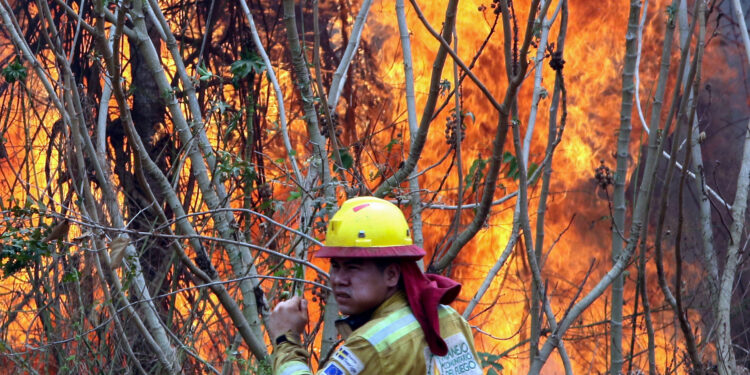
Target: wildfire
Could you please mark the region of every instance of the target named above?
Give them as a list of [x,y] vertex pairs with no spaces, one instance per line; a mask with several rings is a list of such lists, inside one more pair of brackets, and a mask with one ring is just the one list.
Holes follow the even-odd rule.
[[[592,177],[600,162],[614,170],[614,150],[620,122],[621,85],[628,8],[620,3],[570,1],[564,50],[567,97],[567,128],[552,163],[553,175],[545,214],[542,265],[548,296],[556,316],[560,318],[575,296],[584,295],[611,265],[611,190],[602,189]],[[450,238],[455,207],[459,194],[463,195],[461,226],[469,224],[483,187],[475,182],[489,159],[498,115],[481,91],[467,78],[459,91],[464,134],[460,147],[461,163],[453,159],[449,138],[462,126],[455,124],[454,99],[449,95],[456,87],[453,63],[449,56],[442,73],[439,103],[448,102],[433,122],[417,169],[434,168],[419,177],[422,199],[431,204],[423,213],[426,260],[442,250]],[[343,143],[353,155],[362,158],[363,176],[370,188],[397,169],[410,147],[400,41],[393,2],[381,1],[372,6],[363,38],[377,51],[376,81],[362,86],[384,94],[370,103],[355,103],[356,93],[345,93],[338,108]],[[525,257],[526,244],[520,240],[468,321],[477,328],[476,340],[478,352],[506,355],[500,360],[506,375],[528,371],[530,270]],[[11,126],[1,135],[9,155],[0,161],[2,199],[66,195],[59,191],[47,192],[45,187],[69,176],[58,161],[49,162],[48,145],[63,147],[45,129],[54,131],[59,115],[53,109],[34,106],[36,124],[32,127],[19,121],[24,108],[6,103],[12,109],[5,113]],[[459,4],[456,32],[457,53],[467,64],[481,51],[472,70],[501,102],[507,86],[502,22],[497,21],[492,1],[462,0]],[[451,276],[464,284],[456,309],[463,311],[510,240],[515,198],[494,207],[483,228],[463,249],[450,270]],[[609,361],[609,295],[603,295],[581,317],[564,338],[576,373],[605,372]],[[226,324],[216,297],[210,293],[197,299],[177,294],[169,307],[182,317],[199,356],[214,360],[231,351],[209,329]],[[679,360],[684,347],[656,280],[654,264],[647,263],[647,290],[657,326],[656,352],[659,371],[685,371]],[[641,102],[647,103],[657,77],[666,0],[650,1],[643,34],[640,86]],[[439,44],[423,26],[410,6],[406,8],[414,61],[417,113],[419,117],[427,97],[432,63]],[[240,156],[240,137],[225,130],[241,91],[223,82],[222,89],[212,93],[212,109],[205,115],[209,140]],[[626,270],[624,330],[634,341],[624,340],[624,350],[634,352],[633,370],[648,369],[646,331],[641,308],[634,309],[636,268],[633,264]],[[290,199],[298,187],[287,179],[290,168],[276,123],[266,130],[268,170],[269,194]],[[532,170],[544,160],[555,73],[548,67],[548,55],[542,65],[542,94],[529,151],[529,163]],[[27,303],[2,340],[17,346],[44,341],[45,320],[29,312],[44,308],[34,301]],[[4,311],[15,311],[15,295],[30,293],[34,287],[28,274],[0,281],[0,301]],[[535,70],[531,70],[518,95],[518,121],[522,136],[529,130]],[[297,155],[310,154],[305,119],[287,108],[291,142]],[[509,136],[505,149],[507,154],[495,198],[514,193],[519,188],[511,167],[516,156]],[[300,100],[288,65],[275,66],[287,103]],[[445,3],[420,1],[428,21],[438,30],[445,15]],[[534,58],[539,48],[547,54],[560,49],[557,41],[561,14],[557,14],[545,45],[532,48],[529,57]],[[646,136],[634,112],[630,151],[634,165]],[[87,312],[86,336],[95,341],[95,326],[107,315],[99,305]],[[540,190],[538,181],[530,190],[530,216],[534,229]],[[518,26],[524,28],[529,0],[514,1]],[[211,254],[220,274],[231,274],[225,253],[216,251]],[[163,67],[171,78],[177,74],[177,67],[162,44]],[[266,98],[268,125],[280,116],[280,105]],[[563,373],[563,362],[553,355],[543,373]],[[176,177],[186,185],[190,178],[190,159]],[[293,221],[297,207],[292,203],[277,215]],[[242,202],[245,192],[240,189],[229,192],[232,202]],[[716,80],[733,80],[733,71],[716,71]],[[165,137],[175,132],[168,118],[159,135]],[[341,107],[360,105],[354,116],[345,117]],[[217,67],[215,77],[231,77],[230,67]],[[268,84],[259,91],[264,98],[273,97],[273,88]],[[258,238],[264,229],[254,224],[247,232]],[[193,314],[195,306],[208,315],[202,323]],[[699,277],[688,280],[685,289],[699,288]],[[702,271],[687,264],[685,273],[698,277]],[[318,303],[311,303],[311,320],[320,315]],[[55,272],[69,272],[49,263],[39,265]],[[93,286],[95,300],[104,299],[100,286]],[[134,86],[132,74],[126,70],[123,83]],[[30,180],[21,180],[19,168],[28,168]],[[67,294],[56,303],[64,307],[68,299],[81,294]],[[280,61],[285,50],[271,51],[274,61]],[[699,312],[691,310],[687,313],[692,321],[700,321]],[[85,229],[74,227],[69,237],[81,236]],[[30,80],[32,90],[44,92],[38,81]],[[378,152],[358,154],[364,144]],[[550,19],[558,4],[554,1],[545,18]],[[119,191],[119,203],[124,206],[126,192]],[[326,261],[313,260],[314,264],[326,269]],[[341,33],[333,33],[335,43],[341,43]],[[306,289],[308,299],[321,297]],[[73,243],[71,252],[86,251]],[[232,287],[230,291],[239,301],[240,292]],[[116,105],[113,99],[109,111],[114,115]],[[205,232],[214,230],[206,219]],[[721,60],[718,51],[708,57]],[[53,56],[46,56],[46,62],[52,66]],[[307,278],[316,278],[315,272],[308,271]],[[361,134],[375,134],[364,141]],[[129,44],[121,46],[129,55]],[[195,249],[186,249],[191,258]],[[262,254],[258,260],[272,259]]]
[[[553,180],[545,219],[544,276],[549,282],[548,289],[556,314],[560,317],[579,287],[593,262],[592,280],[600,277],[610,264],[609,208],[606,198],[593,181],[593,171],[602,159],[613,168],[616,137],[619,125],[620,92],[628,9],[620,4],[571,2],[565,46],[565,73],[568,92],[568,115],[564,138],[555,155],[553,166]],[[529,288],[525,281],[531,279],[523,248],[518,247],[474,313],[476,317],[471,322],[491,335],[476,334],[478,350],[495,353],[510,350],[510,358],[528,357],[527,346],[515,347],[527,337]],[[473,70],[496,97],[501,99],[508,82],[504,72],[502,28],[499,24],[485,47],[481,46],[493,28],[494,10],[484,1],[463,1],[459,3],[457,25],[458,53],[467,64],[480,49],[484,49]],[[513,205],[512,201],[495,208],[484,229],[464,248],[454,264],[452,276],[463,282],[462,300],[469,301],[504,248],[512,227]],[[588,311],[566,341],[577,373],[606,369],[608,353],[608,297],[601,297]],[[463,177],[471,172],[472,161],[489,156],[497,113],[474,84],[467,79],[462,90],[462,112],[472,112],[465,120],[466,138],[461,145]],[[407,14],[413,53],[418,108],[424,105],[429,84],[431,63],[439,44],[427,31],[408,5]],[[395,12],[391,6],[375,6],[372,23],[379,23],[374,29],[389,28],[391,37],[385,41],[381,56],[384,80],[392,87],[403,87],[403,68],[400,62],[401,50]],[[668,2],[649,2],[647,22],[644,28],[643,56],[659,56],[665,19],[660,15]],[[452,99],[432,126],[419,168],[426,168],[442,158],[447,146],[440,128],[453,110]],[[425,224],[424,234],[428,256],[439,246],[450,224],[443,210],[426,210],[423,216]],[[420,178],[421,188],[431,191],[444,184],[438,199],[455,205],[459,183],[454,176],[442,181],[448,162],[444,162],[436,171]],[[529,162],[539,164],[544,157],[551,97],[541,99]],[[680,347],[671,329],[657,332],[657,364],[673,368],[669,361],[675,346]],[[523,137],[527,125],[533,86],[533,71],[519,94],[519,118]],[[644,58],[641,62],[641,98],[646,97],[658,72],[658,60]],[[636,368],[647,366],[644,353],[647,346],[644,326],[639,317],[634,351]],[[439,27],[445,15],[445,3],[422,3],[422,10],[435,29]],[[627,278],[625,317],[632,314],[635,285],[635,266]],[[529,364],[520,359],[502,362],[508,374],[523,373]],[[542,86],[550,96],[554,85],[554,73],[544,61]],[[639,138],[643,136],[640,123],[634,116],[631,154],[638,155]],[[652,306],[662,304],[661,292],[653,276],[649,285]],[[454,84],[453,67],[449,57],[442,75],[452,90]],[[545,366],[544,373],[562,373],[563,369],[558,357]],[[516,181],[506,178],[498,194],[509,194],[517,189]],[[559,18],[550,31],[548,43],[556,43],[559,30]],[[531,191],[531,218],[533,224],[538,190]],[[515,9],[528,9],[528,2],[514,1]],[[468,223],[472,211],[467,208],[461,222]],[[590,282],[582,287],[584,294],[592,286]],[[668,314],[657,314],[658,318],[669,320]],[[554,2],[548,14],[548,20],[556,7]],[[510,140],[504,149],[513,152]],[[520,24],[527,15],[517,14]],[[631,329],[630,319],[625,323],[626,331]],[[394,105],[394,109],[406,108],[404,104]]]

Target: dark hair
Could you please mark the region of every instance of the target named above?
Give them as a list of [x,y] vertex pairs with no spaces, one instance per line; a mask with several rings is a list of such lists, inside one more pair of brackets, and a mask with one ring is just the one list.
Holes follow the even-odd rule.
[[[373,258],[372,260],[378,270],[382,273],[386,270],[387,267],[391,265],[396,265],[397,267],[401,260],[397,258]],[[398,268],[399,274],[399,279],[398,283],[397,288],[403,290],[404,288],[403,281],[403,277],[401,277],[401,273],[400,268]]]
[[379,271],[384,272],[386,268],[390,265],[399,263],[399,260],[394,258],[373,258],[372,260],[375,265],[378,269]]

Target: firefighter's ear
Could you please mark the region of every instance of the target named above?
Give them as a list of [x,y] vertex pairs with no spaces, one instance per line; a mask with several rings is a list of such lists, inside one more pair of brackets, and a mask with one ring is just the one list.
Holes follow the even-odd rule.
[[397,287],[400,277],[400,268],[396,263],[392,263],[387,266],[383,272],[384,280],[387,287]]

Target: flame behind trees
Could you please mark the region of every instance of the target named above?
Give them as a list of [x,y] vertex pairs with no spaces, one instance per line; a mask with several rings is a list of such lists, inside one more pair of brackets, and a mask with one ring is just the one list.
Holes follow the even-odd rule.
[[[735,200],[721,199],[703,171],[700,129],[709,110],[701,83],[713,79],[701,70],[707,18],[718,20],[723,4],[698,2],[689,22],[686,4],[650,4],[646,25],[626,30],[627,7],[540,1],[476,3],[372,2],[218,1],[194,2],[5,2],[0,4],[4,49],[0,52],[3,196],[2,257],[3,271],[2,361],[17,371],[189,373],[268,372],[264,320],[272,303],[292,293],[312,298],[313,323],[304,340],[319,361],[336,345],[334,302],[327,293],[325,264],[309,261],[337,204],[345,196],[377,194],[399,202],[412,216],[415,239],[424,237],[427,269],[450,274],[465,284],[459,308],[476,328],[477,343],[488,371],[523,372],[650,371],[705,371],[714,362],[721,373],[735,373],[731,305],[736,272],[741,265],[748,152],[736,152],[743,178],[731,177]],[[663,39],[677,23],[696,31],[682,32],[681,49],[665,47],[662,65],[657,65],[658,43],[643,42],[643,57],[628,47],[627,58],[641,60],[643,76],[620,94],[614,81],[625,59],[624,41]],[[640,119],[640,109],[628,109],[631,94],[651,112],[647,151],[637,164],[638,138],[621,131],[620,146],[601,134],[613,134],[616,104]],[[700,192],[700,241],[689,242],[684,229],[685,213],[651,197],[678,197],[669,204],[683,207],[685,187]],[[623,270],[637,276],[626,276],[620,337],[606,328],[615,315],[602,296]],[[729,251],[716,251],[710,221],[731,210]],[[590,36],[586,12],[618,25],[610,35]],[[623,243],[623,253],[608,266],[603,260],[612,241]],[[673,226],[679,243],[666,245],[664,225]],[[603,159],[596,183],[575,174],[591,173]],[[706,274],[708,294],[689,280]],[[627,185],[635,191],[629,211],[624,202]],[[687,259],[685,250],[705,254],[705,261]],[[626,65],[623,74],[637,74],[637,66]],[[676,250],[673,263],[660,255]],[[612,210],[626,220],[612,222]],[[717,308],[699,309],[701,301]],[[685,133],[693,140],[682,148]]]

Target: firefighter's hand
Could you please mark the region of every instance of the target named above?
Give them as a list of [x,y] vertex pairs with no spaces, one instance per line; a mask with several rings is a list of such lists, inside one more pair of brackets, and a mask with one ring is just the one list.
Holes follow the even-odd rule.
[[281,335],[291,330],[294,334],[302,334],[308,321],[307,301],[299,296],[296,296],[286,301],[280,302],[273,310],[268,320],[268,331],[269,335],[272,340]]

